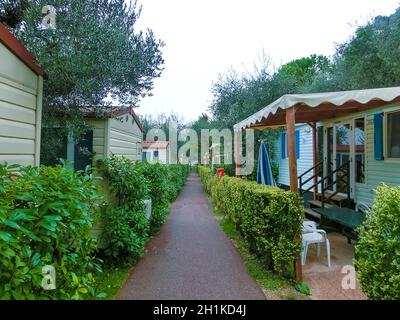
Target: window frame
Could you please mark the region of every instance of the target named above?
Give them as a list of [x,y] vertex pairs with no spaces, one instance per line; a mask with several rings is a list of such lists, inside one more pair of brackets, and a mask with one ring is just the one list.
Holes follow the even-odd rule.
[[398,113],[400,114],[400,110],[399,107],[397,107],[393,109],[390,109],[384,112],[383,135],[383,141],[384,161],[389,162],[391,162],[400,163],[400,157],[389,157],[388,148],[388,141],[389,143],[388,135],[389,125],[388,120],[389,120],[388,116],[391,114]]

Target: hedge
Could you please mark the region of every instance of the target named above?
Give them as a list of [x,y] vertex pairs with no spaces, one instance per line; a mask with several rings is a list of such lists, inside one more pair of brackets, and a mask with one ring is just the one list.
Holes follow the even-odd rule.
[[265,261],[267,265],[280,274],[293,276],[293,263],[299,254],[301,249],[296,237],[300,235],[304,215],[301,198],[298,194],[282,190],[278,188],[258,184],[254,182],[232,177],[215,177],[209,168],[199,167],[199,174],[204,184],[206,192],[211,194],[213,201],[226,216],[231,219],[249,245],[250,249]]
[[366,221],[359,229],[359,238],[355,248],[355,266],[358,274],[362,289],[370,299],[385,299],[396,300],[400,299],[400,186],[392,187],[382,185],[376,189],[376,196],[371,209],[366,215]]
[[[136,261],[144,252],[144,246],[149,237],[156,232],[165,221],[169,211],[169,203],[174,200],[185,183],[189,172],[188,166],[182,165],[173,165],[151,164],[147,162],[133,162],[123,157],[113,156],[108,159],[100,160],[98,164],[99,173],[104,177],[106,184],[110,186],[110,195],[107,207],[103,210],[102,223],[103,227],[102,240],[107,246],[104,252],[108,262],[112,264]],[[145,216],[145,206],[143,200],[152,199],[152,215],[149,221]]]
[[146,162],[136,164],[141,167],[141,169],[147,182],[148,190],[148,195],[152,201],[152,212],[150,224],[150,231],[152,235],[157,232],[166,219],[169,211],[169,203],[175,200],[186,181],[189,173],[189,166],[183,165],[165,165],[159,163],[153,164]]
[[190,172],[190,168],[189,165],[173,164],[169,165],[167,165],[168,179],[169,187],[169,199],[171,202],[175,200],[185,183]]
[[[99,198],[91,175],[84,172],[75,172],[71,169],[60,165],[53,168],[47,167],[39,168],[0,164],[0,299],[81,299],[97,296],[95,282],[93,274],[100,270],[101,261],[95,258],[96,246],[91,234],[94,217],[98,208]],[[48,264],[55,268],[56,284],[55,290],[44,290],[41,285],[43,279],[42,268]]]

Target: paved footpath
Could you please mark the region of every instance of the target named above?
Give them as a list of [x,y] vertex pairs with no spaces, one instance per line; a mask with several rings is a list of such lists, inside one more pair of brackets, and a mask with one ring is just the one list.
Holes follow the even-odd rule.
[[208,199],[203,192],[199,177],[195,174],[191,174],[186,185],[176,201],[172,206],[168,221],[162,228],[160,234],[153,238],[147,246],[147,253],[131,271],[128,279],[119,294],[119,299],[158,299],[162,300],[171,299],[213,299],[230,300],[265,299],[264,294],[247,271],[237,250],[222,231],[217,221],[211,214],[211,210]]

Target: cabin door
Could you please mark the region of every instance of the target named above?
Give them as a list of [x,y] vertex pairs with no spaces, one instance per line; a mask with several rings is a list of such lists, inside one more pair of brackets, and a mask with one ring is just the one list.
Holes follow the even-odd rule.
[[[327,125],[324,131],[325,137],[324,160],[324,176],[326,176],[325,185],[328,186],[328,190],[334,192],[338,191],[340,193],[346,194],[347,190],[346,186],[349,178],[351,186],[351,193],[353,192],[354,170],[354,166],[350,164],[350,176],[343,175],[343,171],[336,172],[337,169],[342,167],[346,162],[351,161],[352,163],[354,156],[354,148],[353,127],[350,121],[348,122],[343,122]],[[341,175],[346,183],[340,182],[334,183]]]

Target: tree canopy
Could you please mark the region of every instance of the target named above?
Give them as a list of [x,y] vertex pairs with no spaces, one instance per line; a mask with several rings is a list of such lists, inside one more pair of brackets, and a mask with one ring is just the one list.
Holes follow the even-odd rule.
[[56,30],[44,30],[40,24],[44,16],[42,9],[49,2],[45,0],[19,1],[19,5],[11,6],[8,0],[0,0],[0,10],[3,22],[7,22],[7,14],[14,17],[9,25],[17,36],[34,55],[39,63],[46,71],[48,78],[44,83],[43,126],[57,129],[48,134],[43,130],[42,148],[44,156],[54,153],[67,132],[72,130],[78,138],[87,128],[84,123],[83,107],[89,106],[99,115],[107,105],[114,104],[125,106],[133,106],[143,97],[150,94],[153,87],[153,80],[161,75],[163,62],[161,50],[163,42],[157,39],[151,29],[144,32],[135,30],[135,25],[140,16],[141,8],[135,1],[113,0],[55,0],[51,3],[56,10]]
[[230,127],[269,104],[284,94],[333,91],[395,86],[400,85],[400,26],[400,8],[392,15],[387,17],[379,16],[373,19],[364,26],[359,26],[349,40],[337,46],[335,54],[331,57],[316,55],[300,58],[283,65],[273,72],[269,63],[264,63],[251,74],[238,75],[235,71],[231,70],[225,75],[220,75],[218,80],[212,84],[211,90],[213,98],[209,107],[213,120],[217,123],[223,122],[226,126]]

